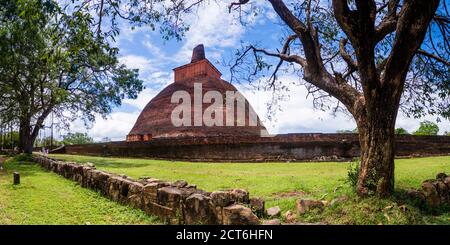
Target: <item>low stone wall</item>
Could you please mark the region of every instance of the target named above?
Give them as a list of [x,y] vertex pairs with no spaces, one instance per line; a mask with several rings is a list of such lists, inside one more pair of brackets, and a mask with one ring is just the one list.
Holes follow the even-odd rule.
[[34,160],[44,168],[54,172],[66,178],[77,182],[83,187],[97,191],[108,197],[112,200],[138,208],[144,211],[148,214],[157,216],[164,222],[170,224],[214,224],[235,225],[260,224],[259,219],[253,212],[259,213],[264,212],[264,202],[258,198],[249,198],[249,193],[241,189],[236,189],[225,191],[206,192],[191,185],[184,181],[177,181],[172,183],[152,178],[145,178],[138,180],[134,180],[126,176],[114,174],[96,169],[94,165],[89,163],[84,165],[68,162],[57,161],[53,159],[40,155],[33,155]]
[[[169,138],[155,138],[146,142],[115,142],[67,146],[55,153],[76,154],[98,156],[139,157],[159,159],[198,161],[306,161],[311,160],[316,161],[343,160],[359,156],[359,140],[357,134],[331,134],[311,133],[309,134],[285,134],[272,137],[245,136],[233,137],[191,137]],[[403,135],[396,137],[396,156],[412,156],[445,155],[450,154],[450,136],[421,136]]]
[[432,208],[436,208],[441,206],[446,205],[450,207],[450,177],[445,173],[440,173],[436,175],[436,179],[432,179],[426,180],[422,182],[421,189],[414,190],[410,190],[406,193],[410,196],[418,199],[424,202],[426,202],[428,206]]

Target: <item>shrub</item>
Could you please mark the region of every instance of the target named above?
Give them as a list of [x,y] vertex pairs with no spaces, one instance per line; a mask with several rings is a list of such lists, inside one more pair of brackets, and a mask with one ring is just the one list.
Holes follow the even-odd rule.
[[360,159],[355,159],[349,163],[347,175],[347,184],[348,182],[350,186],[355,189],[358,181],[359,172],[360,168]]

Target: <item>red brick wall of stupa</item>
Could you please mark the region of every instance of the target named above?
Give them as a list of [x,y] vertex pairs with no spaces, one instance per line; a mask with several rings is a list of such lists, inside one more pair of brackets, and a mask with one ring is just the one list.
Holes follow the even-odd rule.
[[182,82],[187,79],[194,77],[201,76],[206,76],[219,79],[221,76],[221,74],[207,59],[203,59],[194,63],[191,63],[174,69],[174,72],[175,82]]

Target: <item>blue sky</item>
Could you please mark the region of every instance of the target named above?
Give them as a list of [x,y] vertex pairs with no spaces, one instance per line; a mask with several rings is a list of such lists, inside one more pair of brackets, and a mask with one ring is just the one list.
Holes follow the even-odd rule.
[[[81,121],[74,121],[71,126],[71,132],[86,132],[97,141],[107,136],[113,140],[123,140],[131,129],[140,112],[145,106],[162,88],[173,82],[173,68],[190,62],[192,48],[202,42],[205,46],[207,58],[221,71],[225,80],[229,80],[230,76],[227,67],[223,66],[221,62],[231,60],[242,39],[246,42],[258,43],[264,47],[270,47],[274,49],[280,47],[280,39],[286,35],[285,30],[279,25],[275,13],[270,9],[265,9],[263,13],[257,16],[246,19],[249,24],[243,27],[233,15],[228,13],[226,6],[213,3],[200,8],[196,16],[191,16],[187,21],[191,24],[191,28],[182,41],[172,40],[164,41],[158,31],[152,31],[146,27],[142,27],[132,30],[128,25],[124,24],[116,44],[120,49],[120,61],[130,68],[138,68],[140,72],[140,77],[145,83],[146,89],[140,93],[138,98],[134,100],[124,100],[122,106],[114,109],[107,119],[98,116],[96,121],[88,130]],[[330,113],[313,109],[311,98],[306,98],[306,89],[300,85],[290,85],[287,99],[279,102],[282,110],[276,113],[276,121],[263,121],[271,133],[335,132],[341,129],[352,129],[356,127],[352,118],[344,113],[340,113],[335,116]],[[242,84],[234,84],[247,98],[263,120],[267,117],[267,107],[265,103],[269,101],[270,93],[262,91],[255,91]],[[411,131],[415,130],[423,119],[410,119],[400,114],[396,125]],[[298,77],[294,75],[287,75],[279,78],[287,83],[298,81]],[[442,133],[450,130],[450,124],[447,120],[439,124]],[[435,121],[435,117],[427,117],[426,119]]]

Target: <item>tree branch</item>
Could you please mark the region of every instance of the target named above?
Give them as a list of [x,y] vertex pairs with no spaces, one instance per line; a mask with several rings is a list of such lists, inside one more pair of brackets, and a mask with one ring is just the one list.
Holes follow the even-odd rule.
[[[386,62],[382,79],[382,83],[389,83],[396,88],[403,85],[405,77],[409,69],[409,66],[414,55],[421,46],[429,25],[439,5],[439,0],[415,1],[404,1],[402,9],[400,13],[396,29],[396,35],[391,52]],[[399,99],[402,89],[397,89],[396,97]]]
[[341,39],[339,43],[339,52],[341,56],[347,64],[350,70],[354,71],[358,69],[358,67],[356,63],[348,52],[346,51],[345,46],[346,45],[348,40],[346,39]]
[[[355,103],[360,95],[358,91],[349,85],[345,80],[334,77],[324,68],[320,52],[320,46],[316,29],[310,28],[297,18],[289,9],[282,0],[269,0],[274,10],[286,24],[300,39],[305,55],[305,59],[299,60],[304,69],[304,78],[306,81],[323,90],[339,100],[346,106],[349,111],[353,112],[355,109]],[[290,55],[291,58],[296,56]],[[281,56],[279,58],[287,58]]]
[[449,61],[442,58],[438,56],[427,52],[423,50],[419,49],[416,53],[420,55],[422,55],[435,60],[444,64],[445,65],[449,66],[450,68],[450,63]]
[[377,43],[381,41],[386,36],[394,31],[396,27],[398,18],[397,11],[399,3],[400,0],[391,0],[387,3],[388,11],[385,17],[375,29],[375,42]]
[[366,96],[370,97],[370,91],[379,86],[379,80],[374,59],[375,37],[375,29],[374,25],[377,11],[375,2],[373,0],[361,1],[356,1],[356,10],[350,10],[347,0],[333,0],[332,3],[335,17],[340,27],[342,28],[349,39],[354,50],[357,61],[358,69],[363,89]]

